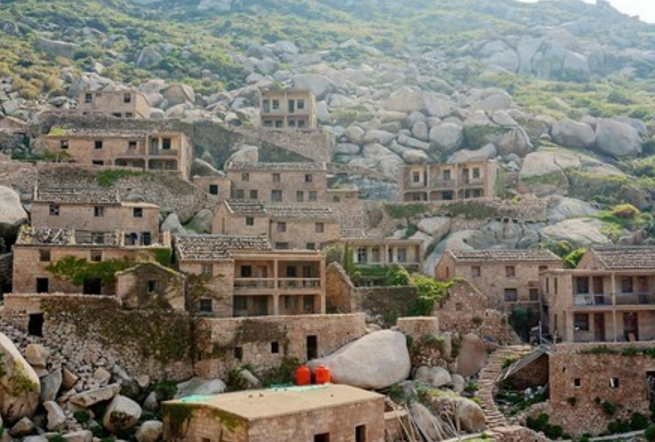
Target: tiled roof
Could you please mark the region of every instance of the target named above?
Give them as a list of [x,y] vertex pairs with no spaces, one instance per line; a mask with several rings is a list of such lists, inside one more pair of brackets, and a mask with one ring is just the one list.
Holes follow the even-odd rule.
[[71,188],[36,188],[34,199],[35,202],[57,203],[84,204],[120,204],[121,200],[118,191],[114,191],[106,189],[94,188]]
[[510,262],[533,261],[537,262],[544,261],[561,261],[560,258],[549,250],[529,249],[494,249],[490,250],[450,250],[448,251],[457,262],[487,263],[500,262]]
[[267,210],[272,220],[288,220],[292,219],[324,221],[337,221],[337,217],[331,209],[327,207],[309,206],[269,206]]
[[278,171],[325,171],[326,167],[325,163],[307,162],[289,162],[275,163],[253,162],[232,162],[227,165],[227,170],[236,171],[269,171],[273,172]]
[[630,247],[604,247],[594,248],[589,250],[603,268],[609,270],[632,269],[655,269],[655,246],[634,246]]
[[241,215],[266,215],[266,210],[262,204],[257,200],[234,199],[232,200],[226,200],[225,203],[227,206],[233,213]]
[[59,128],[52,131],[46,136],[51,137],[56,137],[60,138],[63,137],[78,138],[82,137],[91,138],[91,137],[100,138],[112,137],[117,138],[124,138],[139,139],[147,137],[148,133],[144,131],[116,130],[90,129],[82,129],[78,128],[68,129],[63,129]]
[[202,235],[180,235],[175,237],[175,249],[180,261],[218,261],[231,259],[231,252],[237,250],[271,250],[271,245],[265,237],[255,236]]

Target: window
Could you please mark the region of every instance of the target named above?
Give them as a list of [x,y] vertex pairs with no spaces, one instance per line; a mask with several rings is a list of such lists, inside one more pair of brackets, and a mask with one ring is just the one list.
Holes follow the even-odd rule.
[[96,140],[94,143],[94,148],[97,150],[103,149],[103,141],[101,140]]
[[557,294],[558,294],[558,278],[554,278],[554,293]]
[[157,285],[158,287],[157,281],[153,280],[148,280],[147,283],[147,293],[153,293],[157,291]]
[[279,110],[280,106],[280,104],[279,100],[275,99],[273,100],[272,101],[272,106],[273,110]]
[[480,178],[480,169],[478,168],[473,168],[472,171],[472,178],[476,179]]
[[91,93],[86,93],[85,96],[85,103],[92,103],[93,99],[93,94]]
[[133,211],[133,217],[138,218],[142,218],[143,216],[143,209],[141,208],[134,208]]
[[305,120],[298,120],[298,128],[304,128],[305,126]]
[[151,245],[152,242],[151,237],[151,233],[149,232],[142,232],[141,237],[141,244],[145,246],[147,246]]
[[59,216],[60,213],[60,209],[59,205],[54,204],[50,204],[49,209],[49,215],[52,216]]
[[42,262],[50,262],[51,258],[51,251],[49,250],[39,250],[39,261]]
[[104,217],[104,207],[102,206],[95,206],[94,209],[94,217]]
[[531,288],[530,290],[529,288],[529,300],[532,301],[539,301],[539,290],[535,288]]
[[303,299],[303,309],[304,313],[310,313],[308,314],[314,313],[315,304],[314,297],[312,296],[304,296]]
[[41,313],[37,314],[29,314],[28,330],[28,334],[32,336],[38,336],[42,338],[43,334],[44,314]]
[[250,199],[258,199],[258,190],[254,189],[251,189],[250,192]]
[[415,183],[419,183],[421,180],[421,173],[419,172],[413,172],[412,175],[412,182]]
[[96,250],[92,250],[90,253],[90,258],[91,262],[101,262],[102,260],[102,251]]
[[36,278],[36,292],[39,293],[48,293],[49,291],[49,282],[48,278]]
[[306,244],[306,249],[309,250],[316,250],[316,244],[312,242]]
[[241,347],[235,347],[234,350],[234,355],[235,359],[239,360],[240,362],[243,358],[243,348]]
[[288,99],[288,112],[290,113],[294,113],[295,111],[295,100],[290,99],[289,101]]
[[282,128],[283,126],[283,120],[279,119],[275,121],[275,127],[278,128]]
[[125,115],[126,118],[131,118],[133,117],[133,113],[131,112],[126,112]]
[[278,222],[277,225],[277,232],[281,233],[286,232],[287,228],[286,222]]
[[276,202],[281,202],[282,200],[282,190],[272,190],[271,193],[271,201]]
[[104,161],[100,160],[92,160],[92,165],[98,166],[102,166],[104,165]]
[[514,278],[515,276],[515,267],[513,266],[506,266],[505,269],[506,277],[509,278]]
[[550,293],[550,278],[546,278],[546,293]]
[[266,113],[270,112],[271,105],[270,100],[266,99],[267,100],[263,100],[263,112]]
[[199,304],[199,311],[202,312],[212,312],[213,310],[213,304],[212,299],[208,299],[204,298],[206,299],[200,299]]
[[267,127],[273,127],[273,120],[267,119],[265,120],[264,121],[264,126]]
[[632,277],[621,277],[621,292],[624,293],[633,293],[633,282]]
[[216,195],[220,194],[219,193],[219,186],[215,184],[210,184],[209,187],[209,194]]
[[355,429],[355,442],[367,442],[367,435],[366,426],[364,425],[357,425]]
[[128,149],[131,150],[135,150],[137,147],[137,141],[128,141]]
[[254,217],[247,217],[246,216],[245,221],[246,226],[254,226]]
[[315,233],[324,233],[325,229],[325,224],[322,222],[318,222],[316,223],[315,224]]
[[112,116],[116,118],[121,118],[122,116],[122,114],[120,113],[112,113]]
[[60,148],[63,150],[65,150],[69,149],[69,141],[67,140],[61,140],[60,143]]
[[211,264],[202,264],[201,267],[201,274],[207,276],[212,276],[213,274],[213,265]]
[[619,379],[614,377],[611,377],[609,380],[609,386],[611,389],[615,389],[619,388]]
[[588,294],[589,292],[589,279],[586,277],[580,277],[576,278],[576,293],[579,294]]
[[298,99],[296,103],[297,109],[300,110],[304,110],[305,108],[305,101],[301,99]]
[[397,252],[397,262],[402,263],[406,263],[407,261],[407,249],[405,248],[398,248],[396,254]]
[[442,171],[442,179],[445,181],[451,180],[451,170],[446,170]]
[[312,183],[313,181],[313,175],[311,174],[305,174],[305,182],[308,183]]
[[581,387],[581,379],[579,378],[574,378],[574,387],[578,388]]
[[252,277],[252,266],[241,266],[241,277],[244,278],[248,278]]
[[288,250],[289,248],[289,243],[287,242],[279,242],[275,243],[275,249],[280,250]]
[[172,143],[171,142],[171,138],[163,138],[162,141],[162,149],[165,150],[170,150],[171,148]]
[[296,202],[300,202],[300,203],[304,202],[304,192],[302,191],[297,191],[296,194]]
[[126,103],[131,103],[132,101],[132,97],[130,93],[124,93],[123,96],[123,102]]
[[309,201],[317,201],[317,192],[315,191],[309,191],[308,197]]
[[272,176],[273,182],[276,183],[280,183],[281,181],[281,177],[280,173],[273,173]]
[[362,247],[357,250],[357,263],[366,263],[367,261],[367,249]]
[[504,298],[505,302],[517,302],[518,300],[518,293],[517,289],[513,288],[506,288],[504,291]]
[[442,192],[442,198],[443,200],[452,201],[454,198],[454,192],[452,191],[446,191]]
[[330,442],[330,434],[328,433],[322,433],[324,434],[319,434],[314,436],[314,442]]
[[244,190],[242,189],[237,189],[235,193],[235,198],[238,199],[244,199]]
[[589,331],[589,314],[581,313],[576,313],[574,316],[574,325],[575,331]]
[[279,352],[279,342],[275,341],[273,342],[271,342],[271,353],[274,354],[278,354]]
[[244,182],[249,182],[249,173],[242,173],[241,176],[241,181]]
[[471,269],[471,276],[474,277],[480,277],[481,275],[481,267],[479,266],[472,266]]

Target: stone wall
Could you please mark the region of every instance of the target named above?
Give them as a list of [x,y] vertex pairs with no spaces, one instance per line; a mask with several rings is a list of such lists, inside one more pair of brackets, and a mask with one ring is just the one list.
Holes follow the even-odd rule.
[[10,252],[9,254],[0,255],[0,296],[3,292],[3,288],[7,288],[7,292],[10,286],[11,288],[12,280],[13,260],[13,256]]
[[[655,359],[642,353],[639,349],[655,349],[652,344],[627,343],[621,344],[604,344],[575,344],[557,345],[555,353],[550,356],[549,368],[550,376],[550,421],[563,427],[565,432],[577,436],[585,433],[598,434],[606,431],[609,422],[618,419],[629,420],[634,411],[649,415],[648,378],[655,379]],[[604,410],[604,402],[618,407],[615,415],[611,416]]]
[[269,145],[280,147],[288,151],[317,162],[326,162],[331,160],[335,147],[334,137],[330,134],[320,131],[273,131],[262,128],[251,129],[238,128],[234,131],[243,136],[249,144],[255,144],[263,147],[261,161],[272,162],[279,161],[279,158],[266,158],[267,152],[271,150],[266,148]]
[[486,431],[491,440],[495,442],[551,442],[548,438],[542,434],[533,431],[527,428],[519,426],[509,426],[507,427],[499,427]]
[[[279,366],[285,359],[296,358],[302,363],[310,359],[326,356],[348,343],[361,337],[366,333],[365,316],[361,313],[347,315],[312,315],[222,319],[200,318],[195,320],[194,329],[196,353],[195,371],[198,376],[207,377],[223,377],[232,369],[249,364],[257,370]],[[312,354],[311,341],[315,339],[316,343],[314,355]]]
[[353,294],[355,287],[351,280],[343,268],[339,263],[334,262],[327,266],[326,275],[326,300],[328,309],[336,311],[340,313],[351,313],[356,310],[353,301]]
[[4,307],[0,318],[25,333],[34,334],[39,315],[43,315],[42,343],[56,353],[56,359],[68,361],[75,366],[106,365],[110,367],[117,363],[133,376],[146,375],[155,381],[164,379],[183,380],[192,376],[191,350],[192,346],[191,322],[188,313],[157,310],[123,310],[118,300],[114,297],[54,294],[45,295],[25,294],[5,295]]

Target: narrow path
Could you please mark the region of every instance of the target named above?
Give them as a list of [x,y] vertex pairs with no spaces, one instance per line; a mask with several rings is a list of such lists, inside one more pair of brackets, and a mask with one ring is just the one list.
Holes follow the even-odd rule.
[[480,373],[479,380],[479,389],[477,395],[481,400],[481,406],[486,418],[488,428],[500,427],[509,425],[507,420],[504,415],[500,412],[494,398],[495,394],[496,384],[501,373],[504,361],[509,358],[521,357],[531,352],[533,347],[527,346],[508,346],[499,348],[489,356],[487,364]]

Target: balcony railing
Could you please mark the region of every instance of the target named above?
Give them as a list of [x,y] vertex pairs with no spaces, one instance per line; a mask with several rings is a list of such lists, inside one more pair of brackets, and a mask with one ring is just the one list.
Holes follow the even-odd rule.
[[655,306],[655,294],[651,293],[621,293],[617,294],[574,294],[573,301],[574,306],[591,306],[595,307],[618,306],[628,306],[651,305]]
[[462,179],[461,182],[460,182],[462,186],[478,186],[483,184],[483,179],[481,178],[470,178],[468,179]]
[[237,278],[234,282],[234,289],[243,291],[254,290],[272,290],[276,289],[283,290],[294,290],[317,289],[321,287],[321,280],[317,278]]
[[613,305],[612,298],[612,294],[575,294],[573,300],[574,306],[609,306]]
[[655,305],[655,294],[647,293],[621,293],[616,295],[616,305]]
[[284,278],[278,280],[278,288],[282,290],[314,289],[321,287],[321,280],[316,278]]
[[449,189],[454,188],[458,185],[457,184],[456,180],[452,179],[438,179],[434,180],[431,180],[430,185],[431,183],[431,188],[444,188]]
[[234,280],[234,288],[237,290],[243,290],[266,289],[274,290],[276,281],[274,278],[239,278]]
[[155,150],[149,150],[148,154],[151,156],[178,156],[178,152],[180,152],[176,149],[159,149]]

